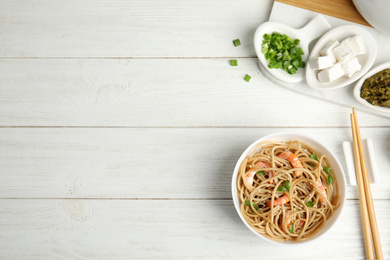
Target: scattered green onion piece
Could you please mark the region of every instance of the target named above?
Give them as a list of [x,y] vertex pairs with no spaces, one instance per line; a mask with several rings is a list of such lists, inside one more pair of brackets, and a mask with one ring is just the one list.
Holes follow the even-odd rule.
[[233,40],[234,47],[235,45],[236,47],[240,45],[241,45],[241,43],[239,39],[235,39],[237,40]]
[[312,207],[315,203],[316,202],[309,201],[308,200],[306,204],[308,207]]
[[290,224],[289,229],[288,229],[291,234],[293,233],[293,226],[294,225]]
[[245,81],[249,82],[251,78],[251,76],[247,74],[246,75],[244,79]]
[[265,176],[265,172],[263,171],[258,171],[257,174],[264,176]]
[[333,181],[333,177],[329,174],[327,178],[328,185],[332,185]]
[[238,66],[238,64],[237,60],[230,60],[230,65],[233,66]]

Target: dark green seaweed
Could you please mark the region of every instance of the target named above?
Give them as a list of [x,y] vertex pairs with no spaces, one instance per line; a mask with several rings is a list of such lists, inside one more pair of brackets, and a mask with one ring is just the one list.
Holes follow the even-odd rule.
[[363,84],[361,91],[360,97],[366,100],[371,104],[375,106],[390,107],[390,69],[386,69],[381,71],[366,79]]

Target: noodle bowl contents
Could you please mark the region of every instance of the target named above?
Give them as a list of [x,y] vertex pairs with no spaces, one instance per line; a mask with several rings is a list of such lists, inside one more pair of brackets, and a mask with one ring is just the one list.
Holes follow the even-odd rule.
[[242,162],[239,168],[237,179],[238,196],[241,203],[240,209],[243,217],[254,230],[267,238],[278,241],[292,240],[297,241],[305,241],[311,238],[322,229],[326,222],[340,205],[341,201],[338,190],[337,180],[327,157],[320,154],[307,144],[295,140],[287,142],[265,141],[259,143]]

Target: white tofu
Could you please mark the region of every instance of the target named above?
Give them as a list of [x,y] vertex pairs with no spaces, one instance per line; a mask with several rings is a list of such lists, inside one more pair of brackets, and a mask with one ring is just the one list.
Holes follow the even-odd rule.
[[327,83],[335,80],[343,76],[344,76],[344,71],[341,63],[336,63],[333,67],[322,70],[318,73],[318,76],[319,82],[323,83]]
[[356,57],[342,64],[343,69],[346,76],[350,78],[358,71],[362,68],[362,67],[357,58]]
[[341,62],[345,62],[355,57],[356,55],[356,54],[352,49],[352,47],[349,43],[349,41],[342,41],[339,45],[332,49],[333,53],[337,60]]
[[352,50],[356,55],[360,55],[365,53],[365,48],[364,43],[360,35],[357,35],[347,38],[341,42],[344,42],[349,45]]
[[335,40],[331,40],[327,42],[325,46],[321,49],[320,54],[322,56],[328,56],[332,58],[333,63],[335,63],[337,62],[336,58],[333,53],[332,49],[339,45],[340,44],[339,41]]
[[312,69],[316,70],[320,70],[328,68],[333,66],[334,64],[333,60],[331,57],[327,56],[318,56],[320,57],[316,57],[309,60]]

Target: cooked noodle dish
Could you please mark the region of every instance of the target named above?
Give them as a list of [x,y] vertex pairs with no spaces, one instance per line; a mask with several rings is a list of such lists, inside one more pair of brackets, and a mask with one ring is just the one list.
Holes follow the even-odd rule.
[[319,232],[340,206],[342,201],[339,191],[339,183],[337,169],[333,168],[328,157],[302,141],[296,139],[287,141],[264,140],[259,142],[250,150],[236,167],[237,174],[236,179],[236,186],[238,203],[236,207],[245,221],[254,231],[263,236],[274,241],[288,241],[301,242],[309,240]]

